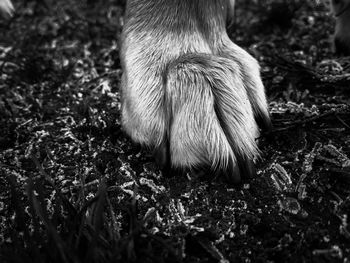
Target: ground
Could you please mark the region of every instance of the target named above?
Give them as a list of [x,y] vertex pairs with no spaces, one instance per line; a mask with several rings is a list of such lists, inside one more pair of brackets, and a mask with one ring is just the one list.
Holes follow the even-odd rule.
[[271,133],[263,133],[260,139],[261,157],[257,164],[258,176],[241,185],[232,186],[218,180],[202,180],[190,174],[165,178],[157,168],[150,153],[131,142],[121,129],[119,90],[121,72],[118,41],[123,23],[124,1],[110,1],[49,0],[45,1],[15,1],[17,12],[11,20],[0,20],[0,262],[350,262],[350,256],[350,107],[350,59],[337,57],[332,53],[331,38],[335,21],[322,1],[284,1],[280,0],[238,1],[235,20],[228,30],[231,38],[258,59],[267,93],[274,127]]

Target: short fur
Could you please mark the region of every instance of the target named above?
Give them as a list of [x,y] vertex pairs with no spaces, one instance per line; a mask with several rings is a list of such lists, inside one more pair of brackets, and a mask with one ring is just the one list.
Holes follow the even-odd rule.
[[340,55],[344,55],[349,56],[350,54],[350,0],[331,0],[331,8],[332,12],[336,19],[336,25],[334,39],[334,45],[336,53]]
[[8,18],[12,16],[14,11],[14,8],[11,1],[9,0],[0,0],[0,15],[5,18]]
[[256,139],[260,136],[256,121],[270,127],[270,122],[263,84],[261,80],[257,61],[245,51],[230,40],[226,32],[226,24],[232,17],[234,0],[128,0],[125,21],[122,37],[121,57],[123,70],[122,87],[122,123],[125,130],[133,140],[155,150],[159,166],[184,169],[210,167],[213,172],[223,172],[232,182],[239,182],[242,176],[251,176],[254,172],[253,161],[258,155]]

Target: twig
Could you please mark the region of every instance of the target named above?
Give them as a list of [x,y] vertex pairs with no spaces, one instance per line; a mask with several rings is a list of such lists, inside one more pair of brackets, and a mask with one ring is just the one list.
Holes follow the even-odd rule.
[[295,127],[296,126],[312,122],[331,115],[335,114],[336,112],[335,110],[331,110],[322,114],[311,117],[307,119],[302,120],[298,120],[292,123],[291,123],[286,127],[274,129],[273,128],[272,133],[284,131],[288,130]]

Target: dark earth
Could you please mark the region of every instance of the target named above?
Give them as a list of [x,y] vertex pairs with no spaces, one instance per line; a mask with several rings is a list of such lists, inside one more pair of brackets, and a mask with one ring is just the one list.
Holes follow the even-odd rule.
[[122,130],[120,124],[120,101],[119,90],[121,73],[118,41],[123,23],[124,1],[61,0],[57,1],[18,1],[14,2],[17,12],[10,20],[0,19],[0,262],[270,262],[350,262],[350,57],[336,57],[332,50],[331,40],[335,21],[324,2],[312,0],[287,1],[281,0],[237,1],[235,22],[228,28],[231,38],[259,60],[268,97],[274,129],[268,134],[263,132],[260,141],[261,157],[257,163],[258,175],[238,186],[228,185],[219,178],[203,179],[190,173],[167,178],[157,169],[150,152],[132,143]]

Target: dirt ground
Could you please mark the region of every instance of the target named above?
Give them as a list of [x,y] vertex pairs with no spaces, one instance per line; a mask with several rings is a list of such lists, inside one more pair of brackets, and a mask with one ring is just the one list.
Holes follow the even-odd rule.
[[261,159],[257,162],[258,176],[238,186],[231,186],[217,180],[203,180],[191,174],[165,178],[157,168],[150,153],[131,142],[121,129],[119,88],[121,74],[118,39],[123,23],[124,1],[98,1],[61,0],[57,1],[15,1],[16,15],[10,20],[0,20],[0,262],[259,262],[350,262],[350,102],[350,57],[335,57],[331,45],[331,36],[334,30],[334,20],[322,1],[285,1],[279,0],[237,1],[236,18],[228,30],[232,39],[259,60],[270,105],[270,110],[274,127],[270,134],[263,133],[260,139]]

